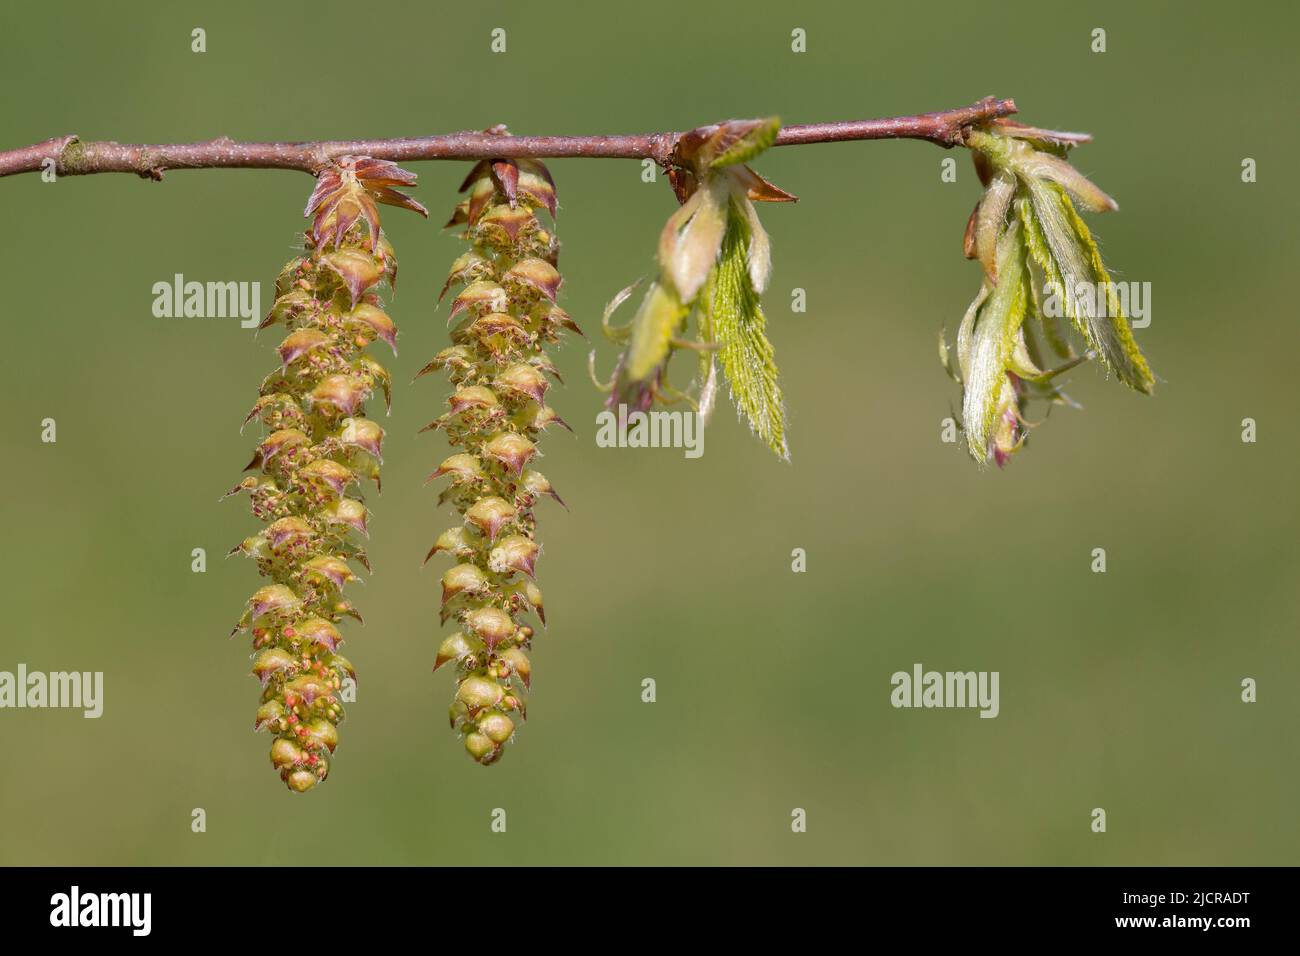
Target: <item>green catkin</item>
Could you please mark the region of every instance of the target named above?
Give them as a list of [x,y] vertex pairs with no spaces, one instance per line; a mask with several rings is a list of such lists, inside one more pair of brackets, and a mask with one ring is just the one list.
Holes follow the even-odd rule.
[[558,243],[536,214],[543,208],[555,213],[555,188],[549,173],[539,161],[499,161],[477,163],[461,188],[469,197],[460,203],[449,225],[464,225],[471,250],[455,261],[443,290],[463,284],[451,307],[451,344],[421,371],[446,370],[453,388],[448,411],[425,428],[444,430],[454,451],[431,475],[449,480],[438,501],[451,503],[463,520],[440,534],[425,560],[443,551],[457,562],[441,578],[441,620],[453,620],[458,628],[438,648],[434,669],[454,661],[458,675],[449,719],[471,757],[485,766],[498,760],[526,712],[525,694],[532,678],[528,652],[535,631],[523,619],[530,611],[545,625],[542,597],[533,577],[539,551],[534,505],[542,494],[559,499],[546,478],[531,468],[540,432],[552,424],[565,425],[545,402],[550,376],[558,378],[544,348],[559,341],[561,329],[579,329],[555,301],[562,280],[557,269]]
[[337,625],[344,616],[361,617],[341,591],[355,577],[350,561],[370,569],[366,554],[353,535],[367,535],[367,510],[353,486],[368,478],[378,484],[383,429],[365,414],[365,401],[379,388],[389,397],[389,375],[365,349],[377,337],[394,347],[396,330],[375,290],[386,279],[391,287],[398,271],[394,252],[380,229],[376,203],[388,203],[424,213],[423,207],[389,187],[414,184],[414,176],[387,162],[344,156],[321,172],[306,211],[314,225],[306,232],[304,254],[287,263],[276,282],[276,300],[261,328],[283,321],[289,333],[278,348],[281,365],[263,381],[257,402],[245,422],[258,418],[268,430],[247,470],[259,469],[233,490],[250,492],[253,514],[268,524],[263,531],[243,541],[234,551],[254,558],[262,575],[272,580],[253,595],[234,633],[252,630],[255,673],[264,686],[254,729],[272,732],[271,763],[291,790],[302,793],[327,778],[343,715],[343,682],[356,680],[353,666],[336,651],[342,638]]

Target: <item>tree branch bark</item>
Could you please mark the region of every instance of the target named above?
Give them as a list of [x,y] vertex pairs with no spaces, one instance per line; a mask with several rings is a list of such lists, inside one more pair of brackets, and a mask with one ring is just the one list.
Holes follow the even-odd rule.
[[[181,144],[122,144],[110,141],[82,142],[75,136],[63,136],[25,147],[0,152],[0,176],[40,171],[51,158],[58,176],[119,172],[159,180],[167,169],[232,168],[291,169],[314,174],[338,155],[363,155],[400,162],[428,160],[476,160],[496,158],[587,158],[652,159],[661,166],[669,165],[681,132],[603,136],[503,136],[490,132],[461,132],[427,137],[340,141],[259,143],[238,142],[222,137],[208,142]],[[962,145],[968,126],[1016,113],[1014,100],[988,97],[971,106],[910,116],[787,126],[781,129],[776,146],[848,141],[907,138],[928,141],[947,148]]]

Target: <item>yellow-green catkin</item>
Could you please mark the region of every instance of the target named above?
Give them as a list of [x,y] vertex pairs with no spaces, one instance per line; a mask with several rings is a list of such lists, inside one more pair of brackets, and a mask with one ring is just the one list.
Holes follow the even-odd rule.
[[543,163],[525,160],[477,163],[461,188],[469,196],[459,204],[449,225],[463,225],[471,249],[455,261],[443,290],[463,284],[450,309],[451,344],[421,371],[446,370],[452,386],[447,411],[425,428],[443,430],[454,450],[431,475],[448,480],[438,504],[449,502],[463,520],[439,534],[428,556],[446,552],[455,562],[441,578],[441,621],[454,620],[457,630],[440,644],[433,669],[454,661],[458,676],[449,718],[472,758],[484,765],[497,761],[526,713],[525,694],[532,676],[528,653],[535,630],[524,619],[531,612],[545,625],[542,595],[533,578],[540,549],[533,507],[542,494],[558,498],[547,479],[533,468],[540,433],[551,424],[564,424],[545,401],[551,377],[558,378],[544,348],[559,341],[561,329],[578,327],[555,301],[562,281],[557,269],[558,243],[539,216],[540,209],[555,214],[555,185]]
[[321,172],[305,213],[314,220],[305,237],[303,254],[288,263],[277,278],[275,303],[261,327],[284,323],[289,333],[278,348],[280,364],[262,383],[257,402],[245,422],[258,418],[267,430],[247,470],[258,470],[232,490],[250,492],[253,512],[267,527],[233,549],[253,558],[269,583],[252,595],[234,633],[252,631],[254,671],[263,688],[254,728],[272,733],[271,762],[291,791],[305,792],[327,778],[342,719],[345,682],[356,679],[352,664],[338,653],[342,617],[361,618],[342,590],[356,578],[351,563],[370,566],[357,536],[367,536],[367,509],[356,486],[368,478],[378,485],[383,429],[366,415],[365,404],[377,388],[390,398],[389,374],[366,349],[377,337],[395,348],[396,329],[376,291],[383,281],[395,282],[398,262],[379,225],[378,202],[426,213],[422,206],[391,187],[414,184],[415,176],[390,163],[363,157],[341,157]]

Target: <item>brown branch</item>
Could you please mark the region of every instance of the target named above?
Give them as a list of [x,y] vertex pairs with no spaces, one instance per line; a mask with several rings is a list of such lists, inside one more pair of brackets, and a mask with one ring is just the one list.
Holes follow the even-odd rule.
[[[464,132],[426,137],[371,140],[267,143],[239,143],[224,137],[207,142],[183,144],[121,144],[114,142],[82,142],[72,135],[16,149],[0,152],[0,176],[39,171],[50,158],[59,176],[126,172],[158,180],[167,169],[228,168],[291,169],[315,173],[336,156],[354,154],[396,161],[583,157],[591,158],[652,159],[661,166],[668,166],[681,132],[603,136],[503,136],[490,132]],[[963,144],[967,127],[1017,112],[1013,101],[988,97],[971,106],[939,112],[891,118],[789,126],[782,128],[775,145],[785,145],[901,138],[925,140],[947,148]]]

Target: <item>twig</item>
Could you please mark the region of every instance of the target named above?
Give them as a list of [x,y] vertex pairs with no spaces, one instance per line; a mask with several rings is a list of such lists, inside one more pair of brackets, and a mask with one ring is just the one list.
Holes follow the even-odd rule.
[[[315,173],[334,157],[352,154],[397,161],[583,157],[590,158],[652,159],[661,166],[669,166],[680,132],[603,136],[504,136],[491,132],[463,132],[416,138],[311,142],[241,143],[223,137],[207,142],[183,144],[121,144],[114,142],[80,142],[76,136],[64,136],[22,148],[0,152],[0,176],[39,171],[52,159],[57,176],[126,172],[157,180],[168,169],[226,168],[291,169]],[[967,127],[1017,112],[1014,101],[986,98],[971,106],[939,112],[889,118],[789,126],[780,129],[777,146],[832,142],[904,138],[925,140],[947,148],[963,144]]]

